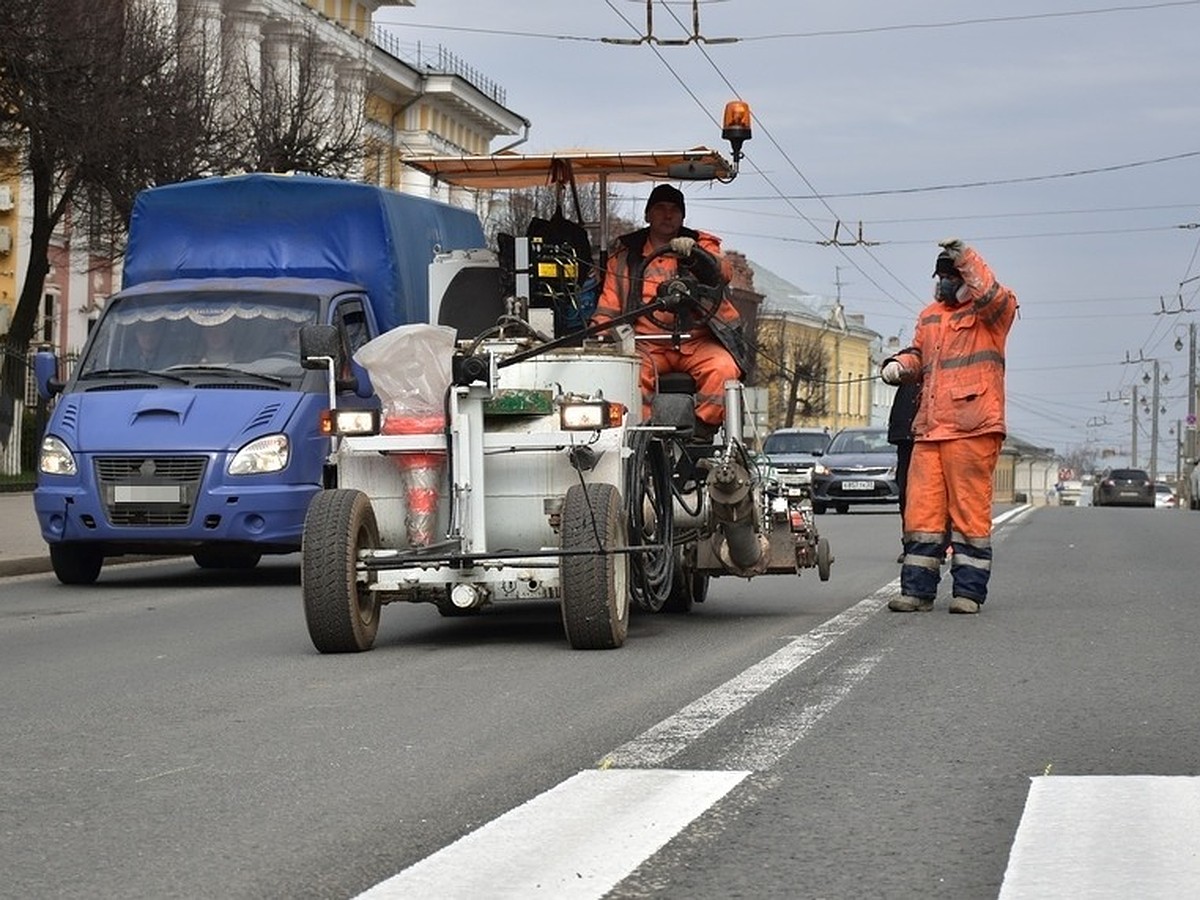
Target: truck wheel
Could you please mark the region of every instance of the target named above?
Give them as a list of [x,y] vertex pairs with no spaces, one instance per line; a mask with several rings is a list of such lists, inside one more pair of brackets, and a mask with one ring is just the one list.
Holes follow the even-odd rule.
[[223,547],[219,545],[213,546],[202,546],[193,553],[193,559],[199,568],[210,569],[237,570],[248,570],[256,567],[262,556],[261,552],[245,547]]
[[594,483],[586,485],[571,485],[566,494],[562,510],[561,543],[562,550],[594,550],[598,552],[561,557],[561,611],[567,638],[573,649],[608,649],[622,646],[627,635],[630,608],[629,587],[629,561],[626,554],[601,552],[626,543],[626,529],[619,492],[612,484]]
[[356,566],[359,550],[377,548],[379,541],[376,519],[368,498],[360,491],[340,489],[322,491],[313,498],[307,513],[303,530],[301,575],[303,603],[309,633],[314,646],[322,653],[358,652],[370,649],[377,634],[381,604],[378,597],[359,576]]
[[816,550],[816,565],[820,582],[824,582],[829,580],[831,567],[833,560],[828,540],[822,537],[818,539]]
[[49,544],[50,559],[56,576],[61,583],[67,585],[88,585],[96,581],[103,565],[103,553],[99,548],[88,544],[70,543]]

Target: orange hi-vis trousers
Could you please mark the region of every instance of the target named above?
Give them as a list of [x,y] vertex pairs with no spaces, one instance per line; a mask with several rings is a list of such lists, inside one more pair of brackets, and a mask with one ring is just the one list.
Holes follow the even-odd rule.
[[697,418],[709,425],[720,426],[724,420],[724,385],[726,380],[737,379],[740,374],[737,364],[728,351],[714,337],[685,340],[680,350],[676,350],[669,341],[639,341],[637,345],[642,360],[640,384],[643,401],[643,421],[649,421],[653,400],[657,392],[657,375],[669,372],[683,372],[691,375],[696,384],[695,404]]
[[992,560],[991,529],[994,472],[1003,440],[1003,435],[992,433],[938,441],[915,441],[910,462],[903,519],[905,556],[901,571],[901,593],[906,596],[931,600],[936,597],[941,565],[945,556],[945,534],[948,522],[953,553],[951,565],[953,595],[982,603],[986,600]]

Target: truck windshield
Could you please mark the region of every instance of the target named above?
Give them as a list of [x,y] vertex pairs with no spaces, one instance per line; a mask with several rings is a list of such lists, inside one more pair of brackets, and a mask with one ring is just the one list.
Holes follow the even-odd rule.
[[302,377],[298,345],[299,327],[317,322],[318,298],[300,294],[279,294],[213,293],[198,298],[195,294],[160,294],[115,299],[102,317],[76,372],[80,378],[134,372],[162,373],[175,367],[219,367],[255,374],[290,379]]

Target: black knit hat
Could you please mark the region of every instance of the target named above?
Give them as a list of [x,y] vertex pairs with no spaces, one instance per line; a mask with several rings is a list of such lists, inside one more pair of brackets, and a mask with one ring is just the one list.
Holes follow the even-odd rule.
[[685,201],[683,193],[678,189],[668,184],[659,184],[652,191],[647,201],[645,212],[648,213],[650,208],[655,204],[661,202],[672,203],[680,209],[681,215],[686,215]]

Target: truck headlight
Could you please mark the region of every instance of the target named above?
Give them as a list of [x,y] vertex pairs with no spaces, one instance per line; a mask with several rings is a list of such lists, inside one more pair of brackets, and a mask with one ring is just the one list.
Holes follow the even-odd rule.
[[43,440],[40,446],[38,468],[41,473],[52,475],[77,475],[77,467],[72,453],[62,440],[52,435],[47,435]]
[[290,456],[290,446],[288,437],[284,434],[272,434],[257,439],[240,448],[228,465],[228,475],[253,475],[280,471],[287,466]]

